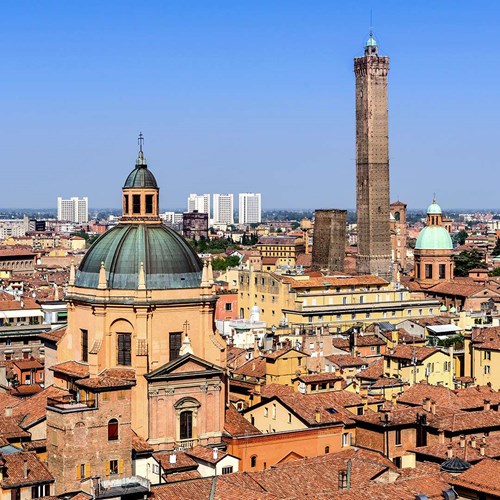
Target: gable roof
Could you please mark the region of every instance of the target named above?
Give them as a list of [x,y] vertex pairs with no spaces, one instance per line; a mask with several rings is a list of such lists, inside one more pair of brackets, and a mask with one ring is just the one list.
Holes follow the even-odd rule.
[[[154,381],[180,379],[184,378],[188,375],[190,377],[213,375],[222,375],[224,372],[222,368],[214,364],[208,362],[192,354],[186,354],[174,360],[169,362],[144,376],[149,382]],[[192,362],[200,367],[199,370],[177,373],[176,369],[189,362]]]

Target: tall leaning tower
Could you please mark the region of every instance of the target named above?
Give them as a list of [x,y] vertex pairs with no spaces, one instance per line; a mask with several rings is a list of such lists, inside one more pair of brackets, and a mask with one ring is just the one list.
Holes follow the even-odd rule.
[[356,80],[356,117],[357,181],[357,212],[358,248],[357,269],[360,274],[376,274],[386,279],[391,280],[391,255],[389,194],[388,121],[387,79],[389,67],[389,58],[378,54],[378,46],[371,32],[365,47],[364,55],[354,59],[354,69]]

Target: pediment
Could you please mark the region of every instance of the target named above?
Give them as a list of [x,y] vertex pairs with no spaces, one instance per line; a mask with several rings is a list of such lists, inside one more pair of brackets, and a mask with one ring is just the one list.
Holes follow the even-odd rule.
[[147,374],[145,376],[148,381],[153,381],[180,378],[184,376],[192,376],[194,375],[203,376],[219,374],[222,375],[225,371],[220,367],[191,354],[187,354],[170,362]]
[[291,452],[290,452],[277,462],[279,464],[293,461],[297,460],[302,459],[305,457],[293,451]]

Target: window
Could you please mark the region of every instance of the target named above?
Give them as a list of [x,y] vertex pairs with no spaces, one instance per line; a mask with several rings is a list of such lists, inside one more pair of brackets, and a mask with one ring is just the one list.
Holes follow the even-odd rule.
[[158,464],[153,464],[153,468],[152,469],[154,474],[158,474],[160,473],[160,469]]
[[124,195],[124,213],[127,214],[128,214],[129,210],[129,197],[128,195]]
[[444,279],[445,278],[446,264],[439,264],[439,277],[440,279]]
[[21,495],[20,488],[14,488],[12,489],[11,490],[11,500],[19,500],[21,499]]
[[118,420],[114,419],[111,419],[108,423],[108,441],[111,441],[118,440],[119,434],[119,427]]
[[251,467],[256,467],[257,457],[258,456],[255,455],[251,456],[250,461],[251,459]]
[[395,432],[395,445],[398,446],[402,444],[401,437],[401,429],[396,429]]
[[487,360],[491,360],[491,351],[484,351],[484,359]]
[[233,471],[233,466],[227,466],[222,468],[222,474],[231,474]]
[[273,403],[272,408],[272,418],[275,419],[276,419],[277,408],[275,403]]
[[182,333],[180,332],[174,332],[169,334],[169,360],[172,361],[178,358],[180,353],[181,345]]
[[342,447],[346,447],[350,445],[350,434],[348,433],[343,433],[342,436]]
[[31,498],[35,499],[39,498],[51,495],[50,494],[50,485],[48,484],[44,484],[40,485],[32,486],[32,490],[31,488],[32,493]]
[[326,454],[328,454],[330,451],[330,447],[328,446],[326,446],[324,452]]
[[108,464],[109,466],[109,475],[111,475],[118,474],[119,468],[118,460],[110,460]]
[[117,333],[118,349],[118,365],[125,366],[131,366],[131,335],[128,333]]
[[136,214],[140,214],[140,196],[139,194],[136,194],[132,195],[132,203],[133,213]]
[[360,416],[364,415],[364,408],[362,407],[358,407],[357,410],[357,415]]
[[432,264],[425,264],[425,278],[428,279],[432,279],[433,275],[432,268]]
[[268,417],[268,409],[266,406],[264,409],[264,417]]
[[145,197],[145,210],[146,214],[152,214],[153,212],[153,195],[151,194],[146,194]]
[[225,311],[232,311],[232,303],[226,303],[225,306]]
[[291,413],[288,413],[288,423],[291,423],[292,421],[292,417]]
[[490,367],[489,365],[485,365],[484,368],[484,374],[490,374]]
[[180,440],[192,439],[193,435],[192,430],[193,411],[182,411],[180,414]]
[[339,471],[338,476],[339,484],[338,489],[346,489],[348,486],[348,478],[347,471],[341,470],[343,471]]
[[81,360],[84,362],[88,362],[88,330],[81,329]]

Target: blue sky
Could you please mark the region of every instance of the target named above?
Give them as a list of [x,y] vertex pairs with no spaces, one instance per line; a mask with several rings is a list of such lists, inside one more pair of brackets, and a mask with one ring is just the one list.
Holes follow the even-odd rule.
[[374,30],[382,52],[391,57],[389,88],[391,179],[391,198],[406,201],[410,208],[426,207],[435,191],[442,207],[500,208],[498,154],[500,107],[499,43],[500,1],[331,1],[216,0],[40,2],[18,0],[2,3],[0,30],[2,70],[1,96],[2,207],[56,207],[56,196],[88,195],[91,207],[119,207],[122,182],[135,163],[138,131],[144,132],[146,157],[159,182],[162,207],[184,207],[189,192],[262,192],[264,208],[355,208],[355,161],[353,57],[361,54],[373,10]]

